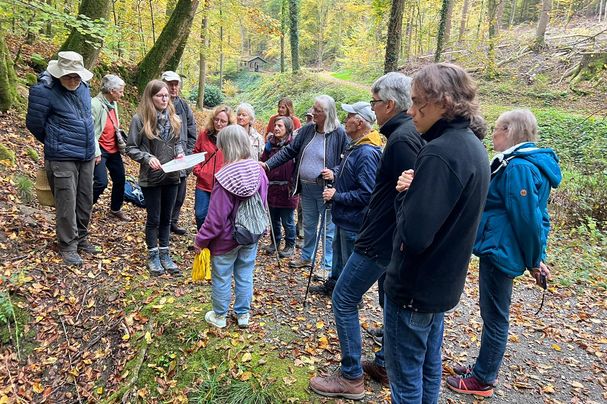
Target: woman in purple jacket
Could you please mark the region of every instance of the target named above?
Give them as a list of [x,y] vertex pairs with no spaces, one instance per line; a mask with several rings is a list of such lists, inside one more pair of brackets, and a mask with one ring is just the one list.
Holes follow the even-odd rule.
[[[282,236],[281,223],[285,233],[285,245],[279,254],[281,258],[290,257],[294,254],[296,231],[294,219],[294,213],[299,201],[299,196],[291,196],[294,188],[293,175],[295,168],[295,161],[293,159],[272,170],[268,174],[269,183],[268,196],[268,202],[272,223],[272,227],[276,244],[272,242],[264,250],[270,254],[274,253],[280,244]],[[290,117],[278,117],[275,121],[273,134],[269,136],[265,149],[261,157],[261,161],[266,161],[292,141],[293,123]]]
[[265,173],[256,160],[251,158],[251,149],[248,135],[244,129],[237,125],[230,125],[223,129],[217,143],[224,156],[224,165],[215,175],[216,180],[211,193],[207,216],[196,237],[195,249],[209,248],[211,254],[212,272],[212,310],[206,313],[205,321],[219,328],[224,328],[229,305],[231,300],[231,285],[233,273],[235,286],[235,294],[234,313],[240,328],[246,328],[249,324],[249,314],[253,291],[253,273],[257,251],[257,243],[246,245],[240,245],[233,238],[234,221],[239,204],[244,200],[259,192],[264,205],[267,199],[268,180]]

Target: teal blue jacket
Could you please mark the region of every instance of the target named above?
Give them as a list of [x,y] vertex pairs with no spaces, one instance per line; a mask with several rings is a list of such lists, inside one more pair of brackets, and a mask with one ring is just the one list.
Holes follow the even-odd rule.
[[533,143],[524,143],[513,149],[495,157],[492,164],[492,175],[486,203],[478,230],[473,252],[477,256],[489,259],[492,264],[511,277],[522,275],[526,269],[538,268],[540,263],[545,260],[545,249],[550,226],[550,219],[547,209],[548,200],[551,188],[556,188],[562,179],[557,157],[553,150],[548,148],[539,148]]

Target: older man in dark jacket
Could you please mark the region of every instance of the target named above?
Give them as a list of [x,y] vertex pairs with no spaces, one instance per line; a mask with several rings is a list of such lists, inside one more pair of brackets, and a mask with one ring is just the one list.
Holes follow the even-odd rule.
[[384,273],[390,260],[392,238],[396,223],[395,200],[398,194],[395,187],[400,174],[405,170],[413,168],[418,152],[423,147],[423,142],[405,111],[411,106],[411,78],[400,73],[392,72],[377,79],[371,89],[373,98],[371,102],[382,134],[388,139],[377,170],[375,185],[362,226],[354,245],[354,250],[340,275],[332,295],[333,307],[342,355],[340,372],[327,377],[314,377],[310,382],[310,388],[319,394],[331,397],[339,396],[352,399],[360,399],[365,396],[363,370],[373,378],[387,385],[387,378],[384,366],[383,349],[376,353],[375,361],[361,363],[362,341],[357,305],[368,290]]
[[354,242],[362,224],[361,218],[367,210],[369,202],[375,183],[375,177],[381,153],[382,140],[379,133],[371,127],[376,119],[370,103],[361,101],[353,104],[342,104],[342,109],[348,112],[344,125],[347,134],[351,141],[343,155],[341,163],[335,172],[328,169],[323,170],[322,174],[325,179],[334,181],[334,187],[324,190],[323,197],[325,201],[332,204],[332,220],[335,225],[335,234],[333,242],[333,258],[331,275],[322,285],[311,288],[311,292],[331,296],[336,283],[354,247]]
[[99,249],[87,241],[89,223],[93,201],[93,177],[95,153],[95,137],[91,109],[91,95],[87,82],[94,75],[84,67],[82,56],[75,52],[67,51],[58,53],[58,60],[50,61],[47,69],[39,78],[39,83],[30,89],[26,126],[39,141],[44,143],[45,166],[49,182],[55,199],[56,213],[56,228],[59,250],[65,263],[72,265],[81,265],[83,261],[78,252],[98,253]]

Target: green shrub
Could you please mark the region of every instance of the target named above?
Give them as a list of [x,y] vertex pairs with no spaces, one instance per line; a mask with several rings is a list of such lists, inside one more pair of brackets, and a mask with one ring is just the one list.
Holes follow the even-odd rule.
[[34,182],[30,178],[25,175],[21,174],[16,174],[14,178],[14,182],[19,196],[22,202],[28,204],[32,202],[34,198]]
[[0,294],[0,326],[6,325],[13,321],[14,317],[14,309],[11,301],[7,291],[2,291]]
[[[223,103],[225,97],[221,91],[217,86],[210,84],[205,85],[204,98],[204,106],[208,108],[212,108]],[[198,98],[198,88],[194,88],[190,93],[189,100],[192,102],[196,102]]]

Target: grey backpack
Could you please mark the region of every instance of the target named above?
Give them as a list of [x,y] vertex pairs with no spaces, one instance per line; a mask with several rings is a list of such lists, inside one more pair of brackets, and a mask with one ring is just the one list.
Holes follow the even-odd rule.
[[258,191],[254,195],[240,202],[235,215],[233,237],[236,242],[240,245],[248,245],[257,243],[264,233],[269,223],[266,212],[263,205],[262,199]]

